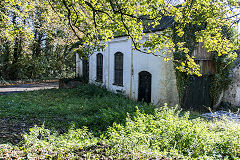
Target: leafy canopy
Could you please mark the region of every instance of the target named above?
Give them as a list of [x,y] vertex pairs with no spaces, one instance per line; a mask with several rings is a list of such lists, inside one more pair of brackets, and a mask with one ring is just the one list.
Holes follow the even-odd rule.
[[[68,25],[69,32],[76,37],[76,41],[80,41],[79,49],[85,54],[90,54],[94,50],[103,48],[104,46],[101,40],[107,41],[118,35],[128,35],[133,42],[133,48],[145,53],[163,57],[165,61],[170,60],[177,47],[184,52],[186,61],[182,61],[177,69],[190,74],[199,74],[199,67],[194,61],[194,57],[191,56],[190,49],[186,47],[185,42],[174,43],[172,39],[172,33],[175,29],[180,39],[185,33],[183,28],[187,25],[196,25],[203,26],[201,30],[195,30],[196,42],[204,42],[204,46],[209,52],[213,52],[219,55],[227,55],[234,60],[237,56],[235,52],[237,48],[237,44],[223,36],[222,30],[222,26],[228,26],[230,29],[236,27],[240,15],[239,10],[240,0],[187,0],[183,1],[151,0],[51,0],[38,0],[39,5],[45,5],[50,6],[46,12],[46,16],[49,22],[53,21],[52,16],[56,16],[63,23]],[[159,26],[161,18],[165,16],[174,17],[174,27],[168,28],[160,32],[154,32],[150,29],[143,33],[143,24],[155,29]],[[4,0],[19,5],[21,1],[22,8],[28,12],[28,8],[34,7],[30,1],[12,0]],[[56,14],[47,14],[50,11]],[[25,4],[31,7],[26,7],[22,4]],[[140,41],[144,38],[147,41]],[[162,54],[158,54],[159,50]]]

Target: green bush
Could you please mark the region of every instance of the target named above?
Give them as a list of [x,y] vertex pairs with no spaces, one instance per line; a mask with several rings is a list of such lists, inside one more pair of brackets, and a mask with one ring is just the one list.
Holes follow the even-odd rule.
[[199,118],[190,120],[188,113],[183,116],[179,116],[179,111],[175,108],[169,108],[165,105],[163,108],[156,110],[154,115],[145,114],[138,111],[137,110],[136,117],[128,118],[125,126],[114,123],[113,127],[110,127],[108,131],[109,143],[113,148],[111,151],[112,154],[118,154],[121,156],[131,153],[135,158],[141,158],[141,156],[153,157],[158,156],[182,158],[187,159],[187,158],[208,159],[240,159],[240,125],[233,122],[218,121],[208,122]]

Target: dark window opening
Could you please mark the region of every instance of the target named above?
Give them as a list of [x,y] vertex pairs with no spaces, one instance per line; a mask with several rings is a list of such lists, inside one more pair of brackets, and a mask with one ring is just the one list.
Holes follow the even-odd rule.
[[114,85],[117,85],[122,86],[123,84],[123,53],[119,52],[117,52],[116,54],[115,52],[114,59]]
[[81,62],[83,62],[83,79],[87,81],[88,83],[89,79],[89,60],[87,59],[85,59]]
[[97,56],[97,62],[95,63],[97,63],[96,67],[97,65],[96,72],[96,81],[101,82],[102,82],[103,78],[103,55],[100,53],[98,53]]

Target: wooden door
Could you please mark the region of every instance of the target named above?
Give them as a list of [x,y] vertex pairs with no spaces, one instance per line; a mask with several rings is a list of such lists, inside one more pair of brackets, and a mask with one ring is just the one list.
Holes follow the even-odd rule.
[[193,76],[191,80],[190,78],[189,85],[185,90],[185,92],[182,101],[182,107],[185,109],[192,109],[196,111],[208,111],[208,107],[212,107],[212,101],[210,96],[210,92],[211,76],[206,75],[201,77]]

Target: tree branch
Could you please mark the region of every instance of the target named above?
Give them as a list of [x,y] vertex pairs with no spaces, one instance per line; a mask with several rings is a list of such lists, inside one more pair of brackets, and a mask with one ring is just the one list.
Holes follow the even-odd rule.
[[68,22],[70,27],[74,33],[74,34],[81,42],[81,39],[76,32],[76,31],[73,27],[71,21],[71,11],[67,4],[65,0],[62,0],[64,5],[68,12],[67,19],[68,17]]

